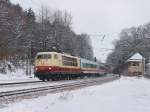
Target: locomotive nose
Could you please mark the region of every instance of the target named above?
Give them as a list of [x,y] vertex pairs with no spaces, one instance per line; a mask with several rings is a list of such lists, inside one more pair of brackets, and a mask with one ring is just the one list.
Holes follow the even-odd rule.
[[36,67],[35,69],[37,72],[38,68],[38,67]]

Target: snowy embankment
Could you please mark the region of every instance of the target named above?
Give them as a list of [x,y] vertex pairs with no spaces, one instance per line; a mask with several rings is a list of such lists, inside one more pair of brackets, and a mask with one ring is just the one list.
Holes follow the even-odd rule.
[[2,61],[0,61],[0,83],[7,82],[5,83],[18,82],[23,81],[23,82],[27,80],[31,81],[33,80],[38,80],[36,79],[35,79],[33,73],[31,76],[27,76],[25,73],[25,62],[21,61],[20,62],[18,66],[14,66],[14,64],[8,61],[4,60]]
[[32,76],[29,76],[25,75],[25,73],[23,69],[19,69],[14,72],[8,72],[5,74],[0,73],[0,83],[8,83],[15,82],[19,82],[24,81],[22,82],[27,81],[33,81],[31,80],[35,81],[33,80],[39,80],[35,78],[34,77],[33,73]]
[[2,109],[0,109],[0,112],[150,112],[150,86],[150,81],[149,79],[141,78],[128,78],[124,77],[119,80],[109,83],[98,86],[89,87],[84,89],[74,91],[62,92],[64,93],[51,94],[34,99],[30,99],[22,101],[17,103],[11,104],[7,107]]

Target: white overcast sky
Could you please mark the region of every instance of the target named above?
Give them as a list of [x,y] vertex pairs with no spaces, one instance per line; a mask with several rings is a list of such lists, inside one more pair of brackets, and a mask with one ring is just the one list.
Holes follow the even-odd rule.
[[[150,13],[149,15],[150,7],[150,0],[10,0],[15,3],[20,3],[24,8],[28,8],[31,7],[38,13],[39,8],[40,9],[41,5],[49,7],[53,9],[57,9],[66,10],[72,14],[73,18],[73,28],[76,32],[77,33],[87,33],[91,35],[94,51],[96,57],[103,61],[106,57],[110,51],[108,50],[100,49],[103,48],[113,48],[112,42],[116,40],[118,34],[123,28],[127,28],[144,24],[150,21]],[[101,40],[102,36],[92,36],[95,35],[104,35],[105,33],[106,37],[102,43]]]

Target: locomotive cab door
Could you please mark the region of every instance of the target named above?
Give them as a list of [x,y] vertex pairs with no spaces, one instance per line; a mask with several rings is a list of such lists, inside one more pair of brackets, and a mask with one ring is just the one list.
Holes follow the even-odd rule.
[[58,54],[54,54],[53,57],[53,62],[54,66],[60,66],[60,58]]

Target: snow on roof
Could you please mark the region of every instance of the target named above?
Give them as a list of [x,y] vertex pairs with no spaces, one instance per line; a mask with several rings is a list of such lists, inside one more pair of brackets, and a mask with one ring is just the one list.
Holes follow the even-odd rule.
[[140,59],[138,60],[143,59],[143,56],[138,53],[134,54],[130,59]]
[[126,61],[129,62],[133,62],[134,61],[135,62],[139,62],[143,60],[139,59],[131,59],[133,60],[130,59]]
[[135,54],[130,58],[127,60],[127,62],[132,61],[139,61],[143,59],[143,56],[141,54],[137,53]]

